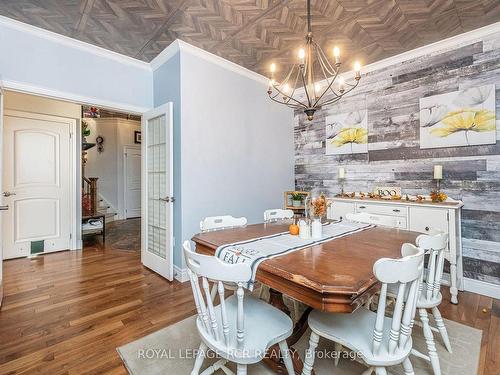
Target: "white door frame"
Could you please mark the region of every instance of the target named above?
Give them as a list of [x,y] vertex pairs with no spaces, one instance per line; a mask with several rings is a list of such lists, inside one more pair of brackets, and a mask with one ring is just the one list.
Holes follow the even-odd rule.
[[[123,103],[105,102],[101,99],[90,97],[82,98],[81,96],[66,92],[55,91],[49,88],[21,84],[17,82],[7,81],[2,81],[0,73],[0,88],[10,91],[51,99],[70,102],[81,105],[91,105],[108,109],[142,116],[149,109],[145,108],[139,108],[136,106]],[[73,207],[73,214],[74,226],[72,226],[72,240],[71,245],[72,249],[83,249],[81,224],[80,224],[82,215],[81,204],[81,185],[80,181],[82,176],[81,163],[81,156],[82,152],[81,145],[81,121],[78,121],[76,128],[72,135],[72,145],[73,149],[71,151],[75,159],[72,163],[74,168],[72,172],[72,180],[76,187],[77,191],[75,195],[76,203]],[[3,259],[3,254],[0,254],[0,258]]]
[[[148,192],[147,165],[147,151],[146,147],[148,134],[146,125],[149,118],[154,118],[169,113],[169,117],[168,121],[170,125],[167,130],[170,143],[169,150],[169,164],[168,166],[170,174],[169,189],[171,195],[173,196],[173,112],[173,103],[169,102],[142,114],[141,129],[141,136],[142,140],[141,147],[141,219],[141,261],[144,265],[144,255],[147,250],[147,241],[148,205]],[[172,202],[171,205],[169,221],[168,235],[170,238],[170,247],[168,256],[170,267],[169,273],[166,278],[171,282],[173,279],[173,257],[175,241],[173,233],[173,216],[174,206]],[[159,270],[152,270],[159,273]]]
[[[24,118],[41,119],[64,119],[67,123],[69,127],[70,141],[70,190],[69,194],[70,198],[70,214],[71,218],[70,227],[70,237],[69,250],[74,250],[78,248],[77,239],[79,232],[81,236],[81,226],[78,226],[77,218],[78,196],[81,195],[81,186],[77,181],[77,173],[78,167],[76,163],[81,161],[78,153],[82,146],[78,146],[76,137],[77,125],[77,120],[68,117],[40,114],[31,112],[14,110],[7,110],[9,109],[3,111],[2,121],[5,115],[19,116]],[[2,140],[3,138],[3,127],[2,129]],[[0,186],[0,191],[4,187]],[[4,166],[2,163],[2,169]]]
[[[127,184],[127,150],[141,150],[141,169],[142,165],[143,154],[142,145],[137,144],[123,145],[123,181],[119,182],[123,184],[123,204],[122,211],[124,219],[127,219],[127,192],[126,188]],[[141,170],[141,190],[142,188],[142,174]],[[141,207],[142,205],[142,189],[141,191]],[[142,206],[141,208],[141,216],[142,214]],[[142,132],[142,125],[141,130]],[[141,219],[142,221],[142,216]]]

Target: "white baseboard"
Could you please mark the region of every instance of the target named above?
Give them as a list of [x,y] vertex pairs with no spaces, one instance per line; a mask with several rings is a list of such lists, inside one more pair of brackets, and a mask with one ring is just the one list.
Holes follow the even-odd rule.
[[189,277],[187,272],[187,268],[183,268],[183,269],[175,265],[174,266],[174,278],[178,281],[182,283],[189,281]]
[[500,285],[493,284],[473,279],[467,278],[463,278],[464,286],[464,290],[478,294],[479,294],[497,299],[500,299]]

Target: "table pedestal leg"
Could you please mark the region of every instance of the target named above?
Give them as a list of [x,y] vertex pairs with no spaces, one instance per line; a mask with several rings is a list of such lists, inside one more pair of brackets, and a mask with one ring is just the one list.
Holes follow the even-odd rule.
[[[308,328],[307,320],[312,308],[308,307],[296,323],[292,335],[287,340],[287,344],[288,344],[296,375],[300,375],[303,367],[303,363],[297,351],[292,347],[302,336]],[[279,374],[288,375],[285,365],[281,359],[280,350],[278,345],[274,345],[269,350],[269,355],[264,358],[264,363],[276,373]],[[284,302],[282,293],[270,288],[270,298],[269,303],[290,316],[290,312]],[[311,375],[315,375],[314,370]]]

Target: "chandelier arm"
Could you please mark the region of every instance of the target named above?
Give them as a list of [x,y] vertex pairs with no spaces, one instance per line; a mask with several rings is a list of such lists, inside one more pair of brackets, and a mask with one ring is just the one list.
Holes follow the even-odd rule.
[[304,86],[304,90],[307,98],[309,108],[310,106],[311,108],[311,100],[307,89],[307,85],[305,81],[304,75],[302,73],[301,76],[302,82]]
[[[319,97],[314,104],[314,107],[316,107],[325,94],[330,90],[338,75],[338,70],[330,83],[328,80],[328,78],[326,78],[327,82],[329,83],[328,86]],[[334,94],[337,97],[339,97],[336,93],[332,90]]]
[[357,80],[355,85],[349,85],[352,87],[346,91],[341,95],[336,98],[328,100],[321,104],[321,106],[326,105],[332,104],[339,100],[345,95],[351,91],[358,85],[359,81],[360,80]]
[[338,65],[337,68],[332,67],[332,66],[329,61],[328,58],[321,48],[317,43],[313,41],[315,45],[318,52],[318,56],[320,61],[320,65],[323,65],[326,69],[329,74],[333,76],[334,74],[338,73],[339,69]]
[[269,95],[269,98],[273,101],[280,104],[283,104],[291,108],[299,110],[303,108],[297,105],[291,104],[290,104],[286,102],[274,99],[278,96],[278,94],[274,96],[274,97]]
[[328,100],[321,104],[321,106],[330,105],[335,103],[339,101],[342,97],[343,96],[339,96],[339,97]]
[[281,91],[277,86],[273,86],[278,93],[275,97],[279,95],[280,94],[284,97],[289,98],[289,100],[291,100],[295,102],[300,106],[304,108],[308,108],[305,105],[294,98]]
[[[332,85],[329,80],[327,74],[326,75],[324,68],[323,70],[323,74],[328,84],[329,85],[325,91],[322,96],[326,93],[326,91],[330,90],[331,93],[337,97],[341,96],[343,95],[339,95],[333,90]],[[334,83],[337,78],[338,75],[341,69],[337,68],[334,74],[331,74],[333,77],[332,83]],[[323,69],[323,66],[320,62],[320,65]],[[326,67],[325,67],[329,73],[330,73]],[[321,99],[320,97],[318,100],[319,103],[319,99]],[[321,57],[320,55],[320,59],[321,61]]]
[[[290,95],[288,96],[291,98],[293,98],[296,90],[298,80],[300,72],[300,69],[298,69],[297,74],[295,78],[294,84],[293,85],[293,89]],[[294,66],[295,68],[295,65]]]

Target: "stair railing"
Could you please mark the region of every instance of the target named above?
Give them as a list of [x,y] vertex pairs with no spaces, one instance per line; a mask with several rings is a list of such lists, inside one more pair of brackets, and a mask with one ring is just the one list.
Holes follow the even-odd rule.
[[82,207],[84,216],[92,216],[96,215],[98,202],[97,195],[97,182],[98,178],[94,177],[82,177]]

